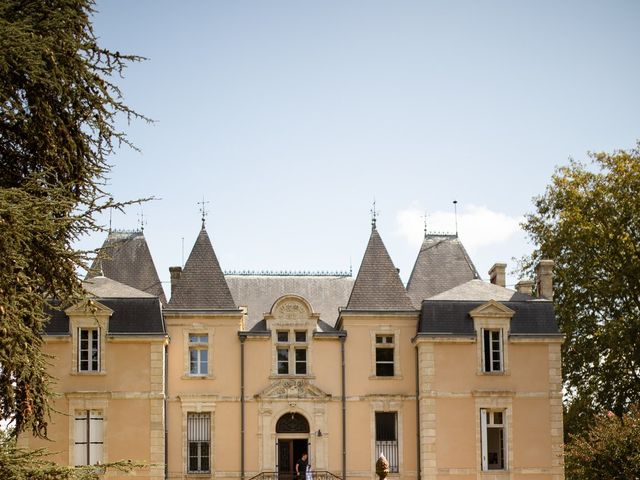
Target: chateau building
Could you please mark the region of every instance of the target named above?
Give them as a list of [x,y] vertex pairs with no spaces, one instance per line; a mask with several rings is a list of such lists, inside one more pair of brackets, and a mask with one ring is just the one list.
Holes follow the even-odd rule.
[[382,453],[388,459],[391,479],[488,479],[556,480],[563,479],[560,350],[562,335],[558,332],[552,304],[552,261],[541,261],[535,281],[521,281],[514,290],[505,288],[505,264],[494,264],[488,282],[482,281],[457,235],[425,235],[406,289],[374,224],[357,275],[271,274],[224,274],[204,225],[183,268],[171,267],[171,292],[167,302],[145,239],[141,232],[111,232],[91,276],[84,281],[92,301],[55,312],[44,336],[46,352],[52,355],[52,373],[58,378],[56,408],[49,430],[50,442],[23,438],[32,447],[49,447],[63,465],[95,464],[125,459],[142,460],[150,465],[135,476],[152,479],[255,478],[292,479],[296,461],[306,452],[315,478],[375,479],[375,462]]

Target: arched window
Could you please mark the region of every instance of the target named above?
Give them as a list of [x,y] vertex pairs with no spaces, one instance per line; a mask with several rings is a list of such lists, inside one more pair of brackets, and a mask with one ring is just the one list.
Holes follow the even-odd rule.
[[276,433],[309,433],[310,430],[308,422],[305,417],[297,413],[288,413],[280,417],[276,425]]

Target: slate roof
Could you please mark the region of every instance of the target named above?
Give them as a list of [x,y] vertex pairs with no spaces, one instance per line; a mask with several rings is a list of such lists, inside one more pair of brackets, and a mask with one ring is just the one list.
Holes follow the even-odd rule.
[[429,298],[429,300],[451,300],[474,301],[484,301],[495,300],[500,302],[511,301],[521,301],[534,300],[534,297],[503,287],[476,279],[469,281],[451,289]]
[[198,236],[166,309],[221,310],[238,310],[232,296],[205,228],[203,227]]
[[424,239],[407,285],[407,292],[415,307],[419,308],[422,301],[470,280],[480,278],[477,271],[460,240],[456,235],[449,235],[429,234]]
[[88,278],[83,282],[83,286],[87,292],[96,297],[103,298],[157,298],[150,294],[103,276]]
[[[418,334],[450,335],[455,336],[475,336],[472,319],[468,313],[487,302],[480,301],[436,300],[430,299],[423,302],[422,306]],[[515,335],[559,335],[552,302],[545,300],[530,300],[528,301],[505,301],[500,303],[515,311],[511,321],[511,328],[509,333]]]
[[238,306],[247,307],[247,320],[245,326],[247,330],[256,328],[266,313],[270,311],[276,300],[285,295],[298,295],[306,299],[310,304],[315,313],[320,314],[320,320],[334,327],[338,314],[338,309],[346,305],[355,280],[349,276],[311,275],[226,275],[226,280],[234,300]]
[[[159,299],[155,297],[140,297],[136,298],[101,298],[97,299],[99,303],[113,310],[109,323],[108,334],[123,335],[164,335],[166,332]],[[51,314],[51,319],[45,327],[45,335],[69,335],[69,318],[63,310],[52,309]]]
[[164,305],[166,298],[144,235],[139,231],[111,231],[100,250],[99,255],[94,261],[85,279],[100,276],[104,276],[148,293],[159,298]]
[[346,310],[390,311],[403,310],[415,310],[400,278],[397,270],[392,261],[375,226],[371,231],[371,235],[348,302]]

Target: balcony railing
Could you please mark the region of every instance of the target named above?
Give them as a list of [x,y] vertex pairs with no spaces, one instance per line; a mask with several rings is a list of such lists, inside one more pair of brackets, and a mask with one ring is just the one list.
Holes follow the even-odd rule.
[[399,469],[398,468],[398,441],[376,441],[376,453],[378,456],[381,452],[385,456],[389,463],[389,469],[391,473],[398,473]]
[[262,472],[249,480],[342,480],[341,477],[335,475],[327,471],[311,471],[304,475],[297,476],[294,472]]

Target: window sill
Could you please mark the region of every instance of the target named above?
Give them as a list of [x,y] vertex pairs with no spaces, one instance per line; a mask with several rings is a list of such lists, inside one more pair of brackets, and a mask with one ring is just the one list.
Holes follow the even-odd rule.
[[477,374],[479,376],[490,376],[488,377],[495,376],[499,377],[502,376],[510,376],[511,374],[510,370],[506,370],[502,371],[488,372],[482,371],[478,371]]
[[[181,378],[183,380],[215,380],[215,376],[213,375],[199,375],[183,374]],[[198,475],[202,475],[200,474],[195,474]]]
[[388,376],[379,376],[373,375],[369,376],[369,380],[402,380],[404,376],[400,375]]
[[71,372],[72,377],[73,376],[104,376],[108,373],[105,371],[96,371],[98,372],[90,371],[75,371]]
[[285,379],[315,379],[316,377],[315,375],[311,374],[272,374],[269,378],[270,380]]
[[483,470],[479,472],[480,474],[480,478],[484,478],[493,480],[494,479],[500,479],[504,478],[506,479],[510,478],[510,474],[509,470]]

